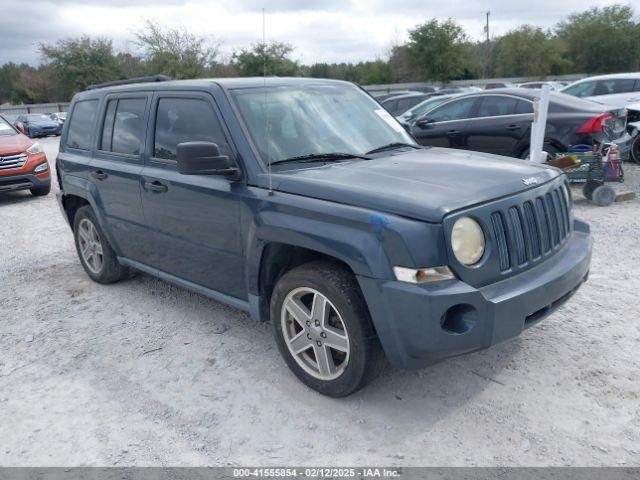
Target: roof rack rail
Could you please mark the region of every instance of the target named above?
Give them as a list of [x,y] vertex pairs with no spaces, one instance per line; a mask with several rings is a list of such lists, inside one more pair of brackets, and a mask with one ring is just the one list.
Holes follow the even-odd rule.
[[131,84],[143,83],[158,82],[169,81],[172,79],[165,75],[155,75],[151,76],[139,77],[134,78],[119,80],[111,81],[98,84],[90,85],[85,90],[92,90],[112,86],[126,85]]

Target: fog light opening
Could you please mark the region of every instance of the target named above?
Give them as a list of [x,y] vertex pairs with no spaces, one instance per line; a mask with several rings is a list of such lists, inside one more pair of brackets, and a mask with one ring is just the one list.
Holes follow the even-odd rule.
[[455,334],[464,334],[471,330],[477,322],[478,318],[478,312],[473,306],[466,304],[460,304],[451,307],[444,313],[441,319],[441,328],[448,333]]

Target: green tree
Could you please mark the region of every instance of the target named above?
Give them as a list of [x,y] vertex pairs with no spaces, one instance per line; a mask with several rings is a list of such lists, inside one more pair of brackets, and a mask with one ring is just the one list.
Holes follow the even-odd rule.
[[138,46],[142,49],[146,72],[151,75],[163,74],[176,79],[182,79],[206,77],[212,68],[216,67],[216,60],[218,56],[219,47],[217,43],[210,43],[206,37],[197,35],[183,28],[163,28],[147,18],[140,32],[135,34]]
[[561,54],[558,43],[553,41],[550,34],[546,33],[539,27],[524,25],[505,34],[496,41],[494,46],[495,54],[495,75],[499,77],[521,76],[534,77],[543,77],[552,73],[556,67],[562,63]]
[[232,56],[232,63],[240,76],[261,76],[264,74],[272,76],[294,76],[299,74],[300,68],[297,62],[289,57],[294,50],[291,45],[280,42],[276,42],[264,43],[260,42],[252,45],[248,48],[243,48],[235,51]]
[[453,20],[439,21],[434,19],[409,31],[409,41],[407,45],[407,53],[409,62],[412,69],[422,80],[435,80],[444,82],[461,77],[464,73],[467,60],[467,52],[466,35],[462,27]]
[[59,82],[61,95],[68,99],[77,91],[83,90],[89,85],[121,78],[121,74],[113,49],[111,40],[104,38],[97,38],[93,39],[87,36],[62,40],[53,45],[40,44],[39,48],[45,62],[52,72],[54,77]]
[[599,73],[607,73],[621,71],[631,71],[640,69],[640,25],[634,19],[634,10],[628,5],[613,5],[601,8],[594,7],[583,12],[570,15],[567,20],[558,24],[556,28],[557,37],[566,45],[566,58],[571,60],[578,72]]

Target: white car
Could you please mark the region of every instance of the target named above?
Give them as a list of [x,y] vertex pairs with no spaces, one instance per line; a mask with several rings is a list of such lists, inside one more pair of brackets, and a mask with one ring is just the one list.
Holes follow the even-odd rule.
[[613,74],[590,77],[577,81],[559,90],[563,93],[578,97],[596,101],[606,104],[619,107],[626,107],[628,103],[640,101],[640,72],[630,73]]
[[631,146],[630,157],[634,162],[640,164],[640,101],[636,103],[631,103],[627,105],[628,117],[627,129],[632,138],[633,138]]

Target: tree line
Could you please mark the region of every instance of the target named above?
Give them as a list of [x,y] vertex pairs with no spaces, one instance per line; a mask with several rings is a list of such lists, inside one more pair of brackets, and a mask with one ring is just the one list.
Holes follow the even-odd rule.
[[31,103],[65,101],[88,85],[114,80],[149,75],[164,74],[176,79],[213,77],[269,75],[343,79],[364,85],[416,81],[445,83],[451,80],[498,77],[540,77],[573,73],[605,73],[640,70],[640,21],[632,7],[620,4],[601,8],[596,7],[570,15],[548,30],[526,24],[489,41],[471,41],[464,28],[453,19],[443,20],[432,19],[409,30],[407,44],[392,46],[387,59],[354,63],[319,63],[305,65],[294,59],[294,46],[280,42],[257,43],[234,51],[225,59],[220,51],[220,45],[183,28],[166,28],[147,20],[135,36],[135,43],[139,48],[137,53],[117,52],[109,38],[84,36],[60,40],[56,44],[39,44],[42,62],[38,67],[25,64],[7,63],[0,67],[0,103]]

